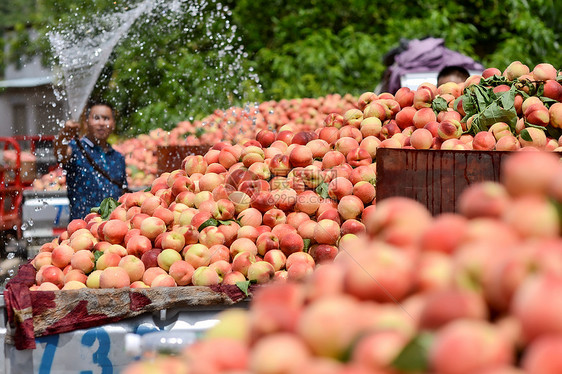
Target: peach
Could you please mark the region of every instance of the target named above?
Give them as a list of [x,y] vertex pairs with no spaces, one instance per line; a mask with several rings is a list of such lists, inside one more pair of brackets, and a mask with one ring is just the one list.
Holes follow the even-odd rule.
[[357,103],[359,110],[364,110],[365,107],[373,101],[378,99],[378,96],[373,92],[365,92],[359,96]]
[[496,140],[494,136],[491,132],[483,131],[477,133],[474,137],[473,142],[473,149],[478,150],[493,150],[496,145]]
[[120,220],[113,219],[106,222],[106,223],[103,227],[103,238],[107,241],[113,244],[119,244],[123,241],[124,237],[128,231],[129,227],[127,223]]
[[391,368],[394,360],[403,349],[409,341],[409,337],[403,333],[395,330],[379,331],[369,332],[360,338],[353,350],[351,362],[356,363],[375,372],[382,372],[382,370]]
[[510,157],[502,163],[501,176],[501,180],[510,194],[514,196],[519,196],[527,194],[536,194],[543,195],[548,191],[548,187],[552,182],[556,174],[552,170],[560,170],[560,165],[557,157],[550,153],[542,152],[518,152]]
[[52,265],[56,266],[62,269],[63,268],[71,263],[71,260],[75,252],[73,248],[66,244],[61,244],[55,247],[51,253],[51,261]]
[[558,128],[562,128],[562,103],[555,103],[549,108],[550,123],[553,127]]
[[416,91],[414,91],[413,106],[419,110],[425,108],[431,108],[431,104],[435,97],[436,93],[436,88],[434,92],[431,87],[425,86],[420,85]]
[[362,120],[359,127],[361,134],[362,138],[365,138],[369,136],[373,136],[378,137],[382,129],[382,123],[380,119],[376,117],[370,117]]
[[232,266],[230,262],[226,260],[220,260],[213,262],[208,266],[213,269],[214,269],[221,278],[232,271]]
[[510,134],[505,136],[504,136],[497,141],[496,145],[495,150],[500,151],[515,151],[520,149],[521,145],[518,139],[514,136]]
[[495,68],[486,68],[482,73],[482,77],[485,79],[491,77],[495,75],[497,76],[501,76],[502,74],[502,73],[499,69]]
[[303,238],[295,232],[289,232],[279,237],[279,247],[282,252],[288,257],[291,253],[303,251],[304,245]]
[[221,278],[215,270],[207,266],[202,266],[194,270],[192,278],[192,284],[195,286],[207,286],[216,285],[221,283]]
[[267,211],[275,206],[275,200],[271,192],[262,190],[252,196],[250,203],[251,207],[258,209],[262,213]]
[[211,255],[210,260],[210,264],[221,260],[228,261],[230,260],[230,248],[224,245],[217,244],[209,248],[209,251]]
[[540,63],[535,66],[531,73],[532,73],[534,79],[537,80],[547,81],[548,80],[554,80],[557,78],[557,74],[558,74],[557,70],[555,67],[548,63]]
[[329,183],[328,188],[328,194],[332,199],[339,200],[345,196],[351,195],[353,191],[353,185],[349,179],[342,177],[336,177]]
[[366,299],[375,300],[381,302],[398,301],[404,298],[412,288],[413,282],[413,264],[411,258],[405,253],[393,247],[381,245],[375,249],[362,252],[354,253],[355,262],[348,262],[348,269],[345,280],[345,285],[347,292],[361,299]]
[[459,319],[448,324],[437,332],[435,339],[430,348],[429,360],[432,370],[444,374],[454,374],[472,373],[502,365],[509,365],[514,359],[513,347],[499,332],[496,327],[485,321],[465,319]]
[[247,270],[247,279],[256,283],[261,284],[266,283],[272,280],[275,272],[276,271],[272,264],[266,261],[257,261],[250,264]]
[[205,245],[206,247],[210,247],[214,245],[221,244],[226,244],[226,239],[224,235],[220,230],[219,227],[213,226],[208,226],[201,230],[199,234],[199,243]]
[[145,266],[141,259],[133,255],[127,255],[120,259],[118,266],[122,268],[126,271],[129,276],[130,281],[133,282],[141,280],[145,271]]
[[364,205],[362,201],[359,197],[352,195],[347,195],[349,196],[344,196],[340,199],[337,210],[339,214],[344,220],[351,219],[355,219],[359,217],[364,209]]
[[544,85],[543,87],[544,91],[543,95],[548,98],[558,101],[562,100],[562,85],[555,80],[547,80]]
[[73,269],[78,269],[85,273],[90,273],[94,269],[95,263],[94,264],[95,259],[94,255],[91,251],[87,250],[79,250],[73,254],[70,263]]
[[507,79],[511,81],[516,79],[523,75],[529,74],[530,71],[528,66],[525,65],[519,61],[513,61],[503,72],[503,76],[507,78]]
[[[159,197],[154,195],[151,195],[144,200],[140,207],[142,213],[149,215],[153,215],[155,209],[160,206],[166,206],[165,202]],[[183,177],[187,179],[189,178],[185,177]]]
[[433,142],[433,137],[432,133],[428,130],[422,127],[423,128],[418,128],[414,131],[410,137],[410,144],[416,149],[429,149]]
[[260,234],[256,240],[257,253],[263,257],[268,251],[272,250],[279,249],[279,240],[277,236],[271,232],[265,232]]
[[346,156],[342,153],[338,151],[334,150],[330,151],[328,151],[324,156],[322,162],[322,168],[325,169],[329,169],[342,164],[346,161]]
[[362,220],[366,227],[367,231],[370,235],[375,235],[382,240],[395,245],[402,246],[408,246],[417,242],[419,238],[431,221],[431,216],[426,207],[413,200],[401,197],[390,197],[378,203],[371,213],[365,209],[362,215]]
[[150,287],[154,279],[158,276],[162,274],[167,274],[166,271],[159,267],[151,267],[146,269],[144,275],[143,273],[142,282],[144,283],[148,286]]
[[121,257],[126,256],[128,253],[126,249],[122,245],[118,244],[111,244],[104,250],[104,254],[109,253],[114,253],[120,256]]
[[[559,296],[562,291],[562,277],[552,274],[543,274],[530,277],[524,280],[520,287],[516,290],[512,300],[510,311],[518,320],[521,324],[522,331],[525,341],[529,342],[549,334],[558,333],[562,332],[562,320],[557,312],[561,300]],[[540,304],[532,304],[538,302]]]
[[485,301],[481,295],[475,292],[466,290],[446,289],[433,291],[427,296],[420,312],[419,326],[423,329],[437,329],[444,326],[448,323],[460,319],[473,319],[486,320],[488,317],[488,310]]
[[273,227],[279,224],[286,223],[286,216],[284,212],[282,210],[273,208],[269,210],[263,214],[263,224],[269,226],[269,227]]
[[100,276],[103,270],[94,270],[89,274],[86,282],[86,286],[89,288],[93,288],[97,289],[100,288]]
[[367,181],[358,181],[353,187],[353,195],[357,197],[361,200],[363,204],[370,204],[374,201],[376,194],[375,186],[371,183]]
[[237,219],[241,226],[251,226],[256,227],[262,224],[262,213],[258,210],[254,208],[249,208],[244,210],[238,214]]
[[238,238],[231,244],[230,249],[230,253],[232,258],[234,258],[238,253],[245,252],[249,252],[254,255],[258,254],[257,253],[257,249],[256,245],[254,241],[248,238]]
[[440,123],[438,127],[438,134],[439,138],[443,140],[454,139],[458,139],[462,134],[462,126],[459,121],[453,120],[447,120]]
[[176,287],[177,285],[175,282],[174,278],[172,277],[168,274],[160,274],[155,277],[152,282],[150,287]]
[[[197,244],[190,245],[185,247],[183,255],[185,261],[189,263],[196,269],[202,266],[209,266],[212,253],[208,247],[202,244],[197,243]],[[171,265],[173,262],[169,264]]]
[[461,192],[458,199],[457,208],[460,213],[468,218],[483,217],[501,217],[507,209],[511,199],[505,186],[497,182],[487,181],[471,185]]
[[309,215],[314,215],[318,209],[320,202],[320,197],[317,193],[313,191],[307,190],[297,195],[297,200],[295,206],[295,210],[299,212],[303,212]]
[[101,273],[99,279],[99,284],[100,288],[118,288],[129,287],[131,282],[128,274],[126,270],[120,267],[116,266],[111,266],[104,269]]
[[75,252],[81,250],[92,250],[96,242],[96,240],[92,234],[88,231],[88,232],[89,233],[80,235],[73,237],[71,234],[71,237],[69,245],[73,248]]
[[347,156],[350,151],[359,147],[359,141],[353,138],[349,137],[342,137],[344,138],[339,138],[334,144],[334,151],[338,151],[347,157]]
[[273,267],[275,271],[281,270],[281,269],[285,268],[285,266],[287,258],[286,256],[281,250],[277,249],[272,249],[268,251],[267,251],[263,257],[265,261],[269,262]]
[[[409,106],[410,107],[403,107],[396,115],[395,119],[396,123],[401,130],[403,130],[411,126],[416,126],[414,125],[414,121],[413,119],[418,110],[413,107]],[[379,134],[371,134],[376,136]]]
[[562,372],[562,361],[560,357],[557,353],[562,349],[562,338],[560,334],[553,334],[551,335],[541,336],[528,346],[524,353],[521,361],[521,365],[525,373],[531,373],[552,374]]
[[65,285],[69,282],[74,281],[79,282],[85,285],[85,284],[87,280],[87,276],[82,270],[74,269],[70,269],[64,276],[63,280]]
[[[268,335],[258,341],[254,346],[250,354],[249,369],[251,373],[290,373],[300,367],[310,359],[311,355],[308,347],[303,341],[293,334],[287,333],[278,333],[276,334]],[[283,350],[278,348],[283,346]]]
[[338,295],[319,299],[313,301],[304,309],[298,322],[297,333],[312,351],[316,356],[328,357],[340,360],[359,334],[359,322],[346,319],[342,319],[341,316],[357,315],[359,307],[356,301],[348,296],[342,295]]
[[63,290],[74,290],[78,289],[85,288],[87,287],[84,282],[81,282],[77,280],[71,280],[67,282],[66,282],[64,286],[60,289]]
[[96,264],[96,269],[103,270],[109,267],[117,267],[121,259],[121,256],[115,253],[104,253],[97,259]]
[[42,267],[48,265],[52,265],[52,263],[51,259],[52,253],[50,252],[39,252],[31,262],[35,269],[38,270]]
[[414,92],[407,87],[401,87],[395,94],[395,100],[397,101],[401,108],[403,108],[414,105],[413,104],[414,98]]
[[150,239],[150,240],[154,240],[158,235],[166,231],[167,229],[165,222],[161,218],[155,217],[147,217],[141,222],[140,229],[142,235]]
[[287,215],[287,224],[291,225],[292,226],[296,229],[298,229],[300,225],[309,220],[310,220],[310,217],[304,212],[292,212]]
[[201,174],[205,173],[207,166],[208,165],[203,156],[199,155],[190,155],[185,158],[182,162],[182,166],[188,176],[190,176],[196,173],[201,173]]
[[314,239],[314,233],[317,222],[313,220],[309,220],[301,224],[298,228],[298,234],[304,239]]
[[349,233],[358,235],[360,234],[364,234],[366,231],[365,225],[361,222],[355,219],[347,219],[342,223],[341,228],[341,235],[349,234]]
[[229,285],[234,285],[239,282],[244,282],[247,280],[245,276],[241,273],[237,271],[232,271],[224,276],[222,283],[222,284]]
[[126,248],[128,254],[133,255],[139,257],[141,256],[152,248],[152,243],[150,239],[143,235],[134,235],[127,243]]

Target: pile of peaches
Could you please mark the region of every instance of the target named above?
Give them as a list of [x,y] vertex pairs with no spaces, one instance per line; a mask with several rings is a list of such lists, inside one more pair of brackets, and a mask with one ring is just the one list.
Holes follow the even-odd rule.
[[[287,130],[277,133],[267,130],[260,131],[254,140],[235,145],[219,142],[203,156],[194,155],[184,158],[182,168],[159,176],[151,184],[150,190],[127,193],[120,197],[118,206],[103,218],[100,211],[72,221],[60,237],[44,245],[33,262],[37,272],[37,284],[32,289],[139,287],[232,284],[246,281],[264,283],[277,279],[301,279],[312,272],[317,263],[332,261],[337,253],[340,236],[368,231],[368,222],[374,211],[375,171],[372,155],[354,139],[343,135],[350,124],[341,129],[331,126],[317,132],[300,132],[295,134]],[[323,136],[339,137],[332,145]],[[368,145],[368,139],[361,144]]]
[[191,146],[207,145],[211,146],[222,141],[226,141],[236,144],[244,138],[254,137],[257,132],[263,129],[273,130],[310,131],[319,128],[327,114],[334,113],[342,114],[347,110],[355,107],[356,99],[350,95],[341,96],[336,93],[325,97],[296,99],[264,102],[257,104],[250,104],[245,107],[234,107],[223,110],[218,110],[201,120],[179,122],[175,128],[168,132],[161,129],[156,129],[133,138],[122,141],[115,145],[116,149],[125,155],[127,167],[128,178],[130,186],[149,186],[157,175],[157,162],[156,151],[158,146],[186,145]]
[[502,164],[501,182],[485,182],[469,186],[460,196],[459,213],[446,213],[433,217],[416,201],[395,197],[380,201],[366,224],[368,235],[347,233],[338,241],[339,251],[333,261],[323,263],[299,282],[274,282],[256,291],[249,310],[232,309],[222,312],[219,324],[207,331],[203,338],[185,348],[180,356],[161,356],[133,363],[124,373],[243,373],[266,374],[280,373],[365,374],[433,373],[446,374],[552,374],[562,372],[562,287],[562,242],[558,209],[562,200],[562,163],[553,153],[532,151],[515,153]]

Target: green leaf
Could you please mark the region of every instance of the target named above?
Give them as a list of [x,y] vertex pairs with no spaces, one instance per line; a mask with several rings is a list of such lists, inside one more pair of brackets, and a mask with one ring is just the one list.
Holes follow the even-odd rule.
[[327,198],[329,197],[328,190],[328,183],[327,183],[323,181],[317,186],[316,191],[316,193],[323,198]]
[[97,250],[93,252],[94,256],[94,269],[93,267],[92,272],[96,270],[96,266],[98,259],[102,256],[104,252]]
[[552,126],[547,126],[547,128],[546,129],[549,136],[554,139],[559,139],[562,135],[562,129],[556,128],[555,128]]
[[304,245],[303,252],[307,252],[307,254],[311,243],[311,239],[305,238],[307,239],[303,239]]
[[395,368],[402,372],[426,372],[428,369],[428,353],[433,337],[430,333],[420,333],[411,340],[402,350],[394,360],[391,365]]
[[532,141],[532,138],[529,133],[527,129],[523,129],[520,133],[521,138],[526,141]]
[[436,112],[438,113],[443,111],[447,111],[448,107],[447,101],[442,97],[436,97],[432,102],[432,109]]
[[198,139],[199,138],[205,133],[205,129],[202,127],[198,127],[195,131],[195,135]]
[[219,222],[215,219],[213,218],[209,218],[208,220],[204,222],[198,227],[198,231],[200,232],[205,228],[211,226],[218,226]]
[[247,296],[249,296],[248,290],[251,282],[248,279],[247,281],[243,281],[237,282],[235,283],[238,288]]
[[236,222],[236,220],[232,219],[228,220],[216,220],[222,225],[229,225],[229,224],[234,222],[235,224]]
[[111,197],[109,197],[104,199],[101,203],[99,207],[92,208],[90,212],[99,213],[101,217],[103,220],[107,220],[112,212],[116,207],[120,205],[116,200]]
[[98,251],[94,251],[93,255],[94,253],[95,262],[96,260],[96,263],[99,258],[100,257],[102,256],[104,252],[97,250]]

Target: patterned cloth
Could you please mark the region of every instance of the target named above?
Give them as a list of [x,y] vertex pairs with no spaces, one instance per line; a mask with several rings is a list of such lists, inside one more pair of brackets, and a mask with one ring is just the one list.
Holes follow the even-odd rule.
[[[122,189],[115,185],[94,169],[90,163],[82,153],[73,139],[69,144],[72,149],[72,155],[69,162],[63,165],[67,173],[66,179],[68,196],[70,203],[70,220],[83,218],[89,213],[91,208],[99,206],[105,197],[112,197],[117,200],[122,194]],[[92,143],[88,138],[85,137],[80,140],[83,147],[97,164],[101,168],[105,170],[113,179],[127,185],[126,178],[125,161],[124,157],[110,146],[107,153],[99,146]]]

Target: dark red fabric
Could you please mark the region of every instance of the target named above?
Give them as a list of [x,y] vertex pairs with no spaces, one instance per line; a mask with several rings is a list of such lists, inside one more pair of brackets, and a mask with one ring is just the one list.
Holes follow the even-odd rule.
[[15,277],[10,280],[7,284],[4,292],[8,321],[11,328],[15,330],[14,339],[14,343],[18,349],[35,349],[35,341],[32,314],[33,313],[29,313],[29,318],[23,319],[15,316],[27,309],[32,312],[32,301],[30,288],[35,282],[35,277],[36,271],[29,261],[27,264],[21,265]]
[[[35,284],[36,269],[28,262],[20,267],[16,276],[9,281],[4,292],[8,321],[12,329],[15,347],[20,350],[36,348],[33,317],[44,315],[57,307],[55,291],[30,291],[29,287]],[[108,316],[102,313],[88,314],[88,300],[80,300],[74,309],[50,326],[41,336],[56,334],[118,322],[127,317],[119,316]],[[224,293],[235,303],[249,297],[235,285],[218,285],[209,287],[214,291]],[[129,292],[130,301],[129,310],[134,311],[140,311],[152,303],[151,299],[145,295],[135,292]],[[247,292],[252,293],[258,286],[252,284]],[[26,318],[21,320],[22,311],[27,313]]]
[[103,325],[104,324],[116,322],[122,319],[121,317],[108,317],[104,314],[100,313],[93,314],[89,314],[87,308],[88,301],[84,300],[79,302],[75,308],[64,317],[49,327],[46,331],[45,335],[48,335],[61,333]]
[[[226,294],[229,298],[235,302],[237,302],[247,297],[248,297],[245,293],[241,291],[239,287],[235,285],[225,285],[222,284],[218,285],[213,285],[209,287],[216,292],[221,292]],[[250,285],[248,290],[248,294],[252,295],[251,294],[259,285]]]
[[143,309],[143,308],[151,303],[151,300],[146,296],[142,294],[138,293],[130,293],[130,304],[129,308],[133,311],[137,311]]

